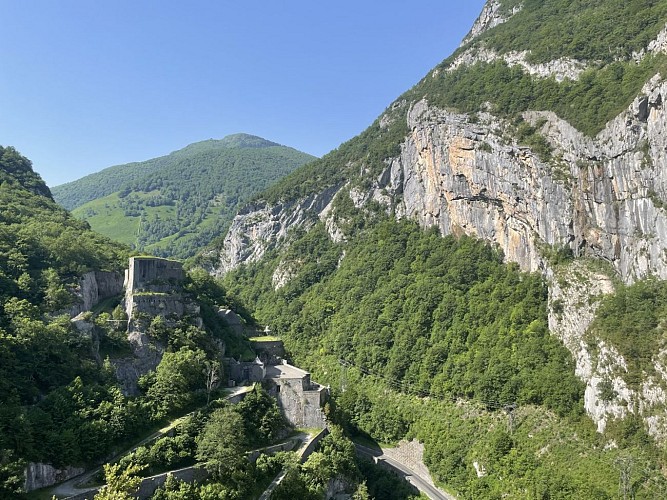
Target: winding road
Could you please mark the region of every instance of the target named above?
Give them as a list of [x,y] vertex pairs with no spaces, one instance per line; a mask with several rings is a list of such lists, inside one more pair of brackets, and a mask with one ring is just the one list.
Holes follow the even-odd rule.
[[427,495],[431,500],[456,500],[456,498],[440,490],[432,484],[430,480],[421,476],[416,473],[406,465],[395,459],[385,455],[382,449],[373,449],[357,443],[355,443],[357,454],[371,458],[376,464],[383,464],[395,470],[403,477],[420,491]]
[[[94,490],[100,486],[85,487],[80,485],[87,484],[103,467],[97,467],[82,474],[53,487],[49,493],[57,498],[66,498]],[[166,434],[185,419],[200,409],[198,409],[174,420],[167,426],[153,433],[132,446],[132,447],[114,456],[109,462],[115,462],[123,456],[135,450],[140,446],[157,439]],[[240,386],[232,389],[224,398],[230,399],[252,389],[252,386]]]

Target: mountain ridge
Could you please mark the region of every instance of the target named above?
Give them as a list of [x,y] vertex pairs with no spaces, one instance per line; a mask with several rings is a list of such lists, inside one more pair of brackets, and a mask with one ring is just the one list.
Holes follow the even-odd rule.
[[169,155],[142,162],[111,167],[54,190],[54,196],[63,206],[73,206],[89,198],[93,198],[72,209],[74,215],[89,222],[94,229],[111,238],[134,247],[139,250],[166,257],[188,258],[223,233],[238,207],[264,188],[301,165],[315,159],[310,155],[249,134],[234,134],[219,140],[212,139],[191,144]]
[[[308,257],[309,232],[325,230],[330,244],[344,247],[381,214],[417,221],[423,229],[436,228],[442,235],[473,236],[499,248],[508,262],[516,262],[525,270],[540,273],[549,287],[548,327],[570,351],[577,376],[586,384],[582,402],[597,431],[608,440],[618,426],[633,425],[662,444],[667,440],[667,383],[664,345],[659,320],[651,319],[632,350],[619,332],[609,330],[610,321],[596,321],[598,309],[609,317],[614,304],[626,313],[660,303],[661,286],[649,287],[652,278],[667,279],[667,194],[665,125],[667,4],[656,2],[551,2],[487,2],[482,15],[460,48],[392,103],[370,127],[318,161],[301,168],[259,196],[235,218],[222,246],[204,255],[200,262],[212,273],[229,279],[260,280],[253,293],[245,292],[260,314],[274,312],[276,330],[283,331],[295,350],[302,339],[319,338],[318,328],[330,328],[328,321],[340,305],[333,302],[330,308],[306,294],[331,282],[337,274]],[[573,25],[571,46],[559,46],[549,55],[520,44],[532,39],[527,27],[544,12],[543,26]],[[281,298],[299,301],[306,295],[315,305],[301,304],[318,320],[272,311],[271,304]],[[624,36],[607,54],[602,47],[609,34],[596,32],[597,16]],[[325,364],[321,358],[304,354],[316,367]],[[584,42],[587,28],[593,38],[588,48]],[[643,28],[634,21],[650,19]],[[298,329],[292,329],[288,320],[298,322]],[[315,345],[325,352],[332,342],[325,345]]]
[[[151,159],[110,166],[96,172],[84,176],[79,179],[51,187],[55,200],[65,208],[71,210],[91,200],[111,194],[116,191],[120,190],[125,182],[147,174],[171,164],[171,160],[178,160],[189,155],[222,149],[234,149],[274,147],[281,145],[254,135],[243,133],[237,133],[226,136],[221,139],[209,139],[195,142],[161,156]],[[82,190],[80,186],[83,182],[97,185],[102,184],[101,189],[94,190],[83,196],[75,196],[74,192]],[[115,174],[111,182],[104,179],[110,172]]]

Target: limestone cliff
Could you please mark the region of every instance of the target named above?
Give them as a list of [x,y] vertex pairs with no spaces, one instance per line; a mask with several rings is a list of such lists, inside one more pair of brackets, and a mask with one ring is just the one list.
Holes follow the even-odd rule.
[[123,277],[120,273],[97,271],[91,271],[83,275],[80,280],[77,288],[73,292],[77,300],[75,305],[70,309],[69,313],[72,317],[76,316],[82,312],[89,311],[102,300],[119,295],[123,294]]
[[[424,227],[437,226],[442,234],[470,234],[498,246],[509,261],[517,262],[523,270],[542,272],[550,283],[550,326],[575,356],[578,373],[587,384],[585,407],[602,431],[608,419],[638,410],[645,418],[653,435],[667,438],[667,423],[660,409],[667,401],[667,366],[662,359],[655,359],[656,375],[646,379],[638,392],[628,389],[620,375],[625,370],[622,355],[598,340],[596,354],[589,351],[585,337],[600,295],[614,291],[609,273],[628,283],[651,275],[667,280],[667,111],[663,104],[667,84],[659,74],[648,81],[633,102],[594,137],[586,136],[552,112],[528,111],[522,115],[548,143],[553,152],[545,159],[516,139],[512,122],[485,111],[473,115],[437,108],[427,98],[408,103],[396,102],[379,122],[383,128],[396,119],[392,111],[402,105],[408,132],[400,143],[400,154],[386,160],[384,171],[360,189],[353,179],[302,199],[283,201],[273,206],[263,202],[247,208],[234,219],[213,273],[223,274],[242,263],[259,260],[268,248],[285,241],[289,230],[296,226],[308,227],[317,218],[326,220],[330,234],[343,239],[331,216],[330,203],[338,192],[350,197],[357,208],[373,201],[384,205],[388,213],[417,220]],[[561,60],[531,69],[522,57],[503,54],[507,64],[516,64],[530,74],[575,80],[587,62]],[[565,269],[554,269],[548,256],[564,248],[576,257],[606,262],[613,271],[605,274],[579,263]],[[518,10],[501,15],[498,2],[489,2],[464,44],[501,23]],[[450,68],[475,62],[475,57],[495,57],[476,48],[453,57]],[[616,394],[613,400],[601,401],[599,383],[604,380],[612,384]],[[276,271],[278,284],[289,278],[291,263],[282,263]],[[647,46],[647,51],[664,51],[664,31]]]

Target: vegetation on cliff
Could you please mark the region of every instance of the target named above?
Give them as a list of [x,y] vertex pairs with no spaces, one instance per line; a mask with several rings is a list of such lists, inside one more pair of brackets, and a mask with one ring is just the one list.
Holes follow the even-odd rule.
[[[651,498],[653,484],[664,482],[658,471],[663,458],[640,422],[621,421],[610,426],[606,435],[598,435],[590,419],[583,414],[583,385],[574,373],[574,362],[566,349],[547,329],[546,288],[541,276],[522,273],[513,265],[503,264],[502,255],[484,243],[468,238],[441,237],[435,230],[423,231],[413,222],[397,222],[377,214],[353,217],[339,202],[349,235],[347,243],[332,243],[322,222],[307,232],[295,231],[285,251],[273,251],[262,262],[241,267],[224,278],[229,293],[245,303],[284,340],[295,361],[333,388],[336,398],[332,418],[354,433],[363,433],[383,443],[416,436],[426,445],[425,460],[434,476],[451,487],[463,498],[493,498],[507,495],[511,498],[544,498],[566,492],[565,498],[614,498],[618,482],[615,461],[625,453],[642,469],[633,489],[639,497]],[[274,291],[272,274],[280,262],[294,262],[296,273],[286,285]],[[603,449],[612,439],[620,449]]]
[[110,444],[136,431],[141,411],[123,396],[115,385],[112,371],[106,366],[100,367],[94,358],[92,339],[81,334],[70,324],[68,315],[59,316],[73,301],[71,289],[77,286],[81,274],[92,269],[121,270],[127,260],[128,250],[91,231],[87,224],[73,218],[52,200],[48,189],[33,171],[30,162],[10,147],[0,148],[0,266],[0,453],[2,465],[0,472],[0,496],[10,496],[23,487],[23,461],[49,461],[57,465],[81,463],[108,451]]
[[[431,105],[461,113],[473,113],[483,108],[503,118],[514,120],[520,113],[530,110],[552,111],[584,133],[593,136],[603,129],[606,123],[624,110],[641,91],[644,84],[656,74],[666,75],[667,57],[663,54],[647,54],[637,62],[631,53],[641,53],[667,23],[667,6],[662,2],[638,0],[589,1],[541,0],[520,1],[502,1],[501,13],[507,14],[520,3],[522,8],[507,21],[491,28],[459,49],[426,75],[419,83],[399,97],[368,129],[322,158],[297,170],[257,197],[271,204],[281,201],[288,203],[346,182],[363,186],[387,166],[386,161],[400,155],[400,144],[408,134],[407,113],[415,102],[425,98]],[[491,49],[501,55],[510,51],[527,51],[526,60],[535,64],[571,57],[587,67],[577,80],[548,78],[531,75],[520,66],[511,66],[500,60],[463,65],[449,72],[450,64],[466,50],[474,51],[483,48]]]
[[502,54],[512,51],[529,51],[528,57],[531,62],[542,63],[561,58],[569,58],[585,61],[609,63],[619,59],[626,60],[646,48],[664,27],[667,19],[667,6],[664,2],[653,0],[506,0],[501,0],[501,13],[506,15],[515,7],[521,7],[518,13],[513,15],[504,23],[489,30],[470,44],[476,46],[487,46]]
[[618,350],[627,364],[627,369],[619,374],[631,388],[638,390],[646,377],[655,374],[655,359],[665,347],[667,339],[664,330],[664,322],[667,315],[667,282],[655,279],[648,279],[637,282],[630,286],[618,285],[614,293],[603,298],[597,311],[595,320],[591,325],[589,333],[605,341]]

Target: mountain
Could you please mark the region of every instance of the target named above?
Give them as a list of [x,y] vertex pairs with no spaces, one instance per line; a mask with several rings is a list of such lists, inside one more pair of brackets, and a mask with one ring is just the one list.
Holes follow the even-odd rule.
[[[383,441],[417,435],[425,444],[425,459],[435,476],[465,497],[542,497],[567,491],[570,498],[613,497],[618,489],[618,470],[632,462],[645,478],[622,486],[640,497],[654,498],[653,484],[664,484],[660,451],[667,440],[667,364],[663,329],[667,271],[667,201],[666,137],[667,3],[639,1],[489,1],[460,48],[395,101],[368,129],[319,160],[297,169],[239,211],[220,247],[200,255],[199,263],[217,276],[282,338],[299,363],[339,389],[338,403],[344,418],[354,427]],[[525,427],[509,435],[500,429],[508,414],[513,425],[518,411]],[[534,276],[511,270],[514,262],[524,273],[537,273],[545,288],[522,289]],[[500,253],[487,256],[463,237],[484,241]],[[443,244],[414,231],[414,224],[446,237]],[[517,354],[535,340],[531,353]],[[406,395],[428,398],[419,404]],[[498,258],[508,266],[494,269]],[[553,367],[537,374],[536,366]]]
[[219,140],[208,140],[192,144],[169,155],[147,161],[111,167],[73,182],[52,188],[53,196],[62,206],[72,210],[75,216],[89,222],[93,229],[115,240],[156,255],[186,258],[211,242],[214,238],[223,234],[238,208],[255,194],[298,167],[315,158],[304,153],[248,134],[234,134]]

